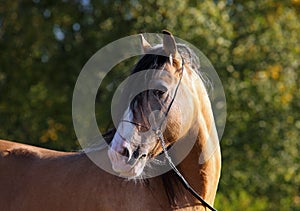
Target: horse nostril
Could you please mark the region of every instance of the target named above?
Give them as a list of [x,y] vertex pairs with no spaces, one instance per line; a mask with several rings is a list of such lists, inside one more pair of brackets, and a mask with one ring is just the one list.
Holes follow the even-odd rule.
[[129,150],[125,147],[121,153],[119,153],[123,156],[128,157],[130,156],[130,154]]
[[146,157],[147,155],[146,154],[142,154],[140,157],[140,159],[142,159]]
[[136,159],[139,157],[139,148],[133,152],[133,157]]

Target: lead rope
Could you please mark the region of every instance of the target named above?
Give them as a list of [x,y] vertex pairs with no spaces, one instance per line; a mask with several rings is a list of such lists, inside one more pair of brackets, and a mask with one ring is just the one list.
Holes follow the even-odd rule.
[[176,174],[181,182],[182,182],[186,189],[196,198],[206,207],[213,211],[217,211],[216,209],[211,206],[195,191],[189,184],[185,179],[183,175],[181,174],[172,161],[171,158],[168,153],[166,147],[163,135],[161,130],[157,129],[155,132],[158,137],[160,141],[166,158],[169,164]]

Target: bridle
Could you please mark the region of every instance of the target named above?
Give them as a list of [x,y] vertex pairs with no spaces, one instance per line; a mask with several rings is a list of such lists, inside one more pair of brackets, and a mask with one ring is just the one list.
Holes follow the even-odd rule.
[[[170,103],[167,108],[166,112],[164,112],[164,118],[157,129],[153,129],[162,146],[165,157],[167,160],[170,166],[176,174],[179,179],[187,190],[206,207],[213,211],[218,211],[210,205],[193,189],[180,172],[175,165],[172,160],[168,153],[164,137],[163,136],[162,130],[162,126],[166,119],[177,95],[178,90],[182,80],[185,67],[184,66],[185,63],[183,57],[181,56],[182,65],[181,66],[181,75],[175,89],[173,97]],[[128,122],[137,126],[139,126],[146,127],[136,122],[126,120],[122,120],[120,121],[127,122]]]

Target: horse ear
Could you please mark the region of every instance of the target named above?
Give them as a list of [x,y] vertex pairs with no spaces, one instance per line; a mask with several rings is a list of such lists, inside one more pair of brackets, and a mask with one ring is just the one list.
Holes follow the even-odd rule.
[[144,34],[140,34],[140,37],[142,48],[143,53],[147,53],[152,47],[151,46],[146,40],[143,35]]
[[169,31],[165,30],[162,31],[164,35],[163,38],[163,46],[164,52],[168,55],[166,56],[170,56],[175,59],[179,54],[177,50],[177,48],[175,40],[173,36]]

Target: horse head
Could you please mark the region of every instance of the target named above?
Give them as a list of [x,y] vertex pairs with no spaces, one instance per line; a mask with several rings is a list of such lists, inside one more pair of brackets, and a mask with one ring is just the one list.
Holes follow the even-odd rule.
[[195,119],[198,115],[199,101],[199,87],[202,83],[196,84],[201,80],[193,69],[193,65],[191,60],[179,50],[180,44],[177,44],[171,33],[164,31],[163,40],[163,44],[152,47],[141,34],[141,44],[145,54],[137,63],[132,74],[140,72],[144,72],[146,76],[133,82],[138,84],[147,83],[148,89],[141,92],[136,95],[122,114],[108,152],[109,157],[111,161],[113,169],[123,177],[134,178],[141,175],[148,161],[154,158],[163,151],[161,143],[157,135],[157,131],[162,132],[165,142],[167,148],[171,146],[177,141],[188,133],[196,125]]

